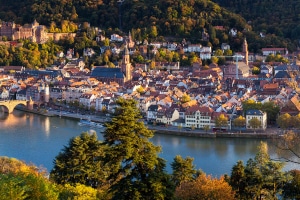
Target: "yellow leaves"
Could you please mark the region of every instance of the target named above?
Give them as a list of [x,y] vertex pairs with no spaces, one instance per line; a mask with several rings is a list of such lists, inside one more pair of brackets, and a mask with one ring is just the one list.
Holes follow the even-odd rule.
[[97,190],[91,187],[86,186],[81,184],[77,184],[74,186],[69,185],[71,184],[66,184],[64,187],[64,193],[68,195],[68,197],[72,197],[72,199],[81,200],[93,200],[97,199]]
[[32,174],[36,175],[40,173],[38,173],[38,168],[32,165],[28,165],[25,163],[14,158],[2,157],[0,157],[0,164],[1,168],[0,169],[0,173],[6,174],[11,173],[15,174],[20,173],[28,174]]

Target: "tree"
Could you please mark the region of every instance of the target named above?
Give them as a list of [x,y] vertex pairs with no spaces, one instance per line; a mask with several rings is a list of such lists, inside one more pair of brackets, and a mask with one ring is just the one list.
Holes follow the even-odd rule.
[[156,38],[158,34],[157,27],[155,26],[151,26],[150,29],[149,36],[152,38]]
[[20,178],[12,174],[0,174],[0,199],[7,200],[15,199],[22,200],[27,198],[28,197],[27,195],[24,187],[22,187],[23,182],[22,178],[20,181]]
[[253,109],[261,110],[262,104],[260,103],[258,103],[251,99],[250,99],[246,101],[244,101],[243,100],[242,105],[244,113],[246,113],[248,110]]
[[203,128],[203,130],[207,133],[210,128],[210,126],[208,125],[204,125]]
[[254,66],[252,70],[252,74],[255,74],[256,75],[260,73],[260,68],[255,66]]
[[232,176],[230,179],[230,183],[233,188],[237,194],[238,199],[262,199],[263,196],[265,200],[266,199],[277,199],[277,196],[281,194],[284,185],[288,179],[288,178],[282,170],[285,164],[281,162],[275,162],[271,160],[268,153],[268,149],[267,144],[262,142],[258,148],[259,149],[254,159],[250,158],[247,162],[245,169],[240,161],[232,170]]
[[219,115],[217,118],[216,116],[215,122],[215,126],[219,128],[226,127],[227,129],[228,123],[228,118],[223,114]]
[[145,89],[141,86],[137,88],[136,91],[141,94],[145,93]]
[[137,107],[137,102],[131,99],[127,100],[121,98],[116,101],[117,105],[114,116],[111,121],[106,124],[106,128],[103,134],[104,139],[104,143],[108,148],[106,151],[105,159],[106,165],[110,166],[111,172],[112,173],[110,177],[115,182],[110,189],[113,193],[113,199],[163,199],[170,195],[167,190],[172,187],[168,177],[164,170],[166,162],[157,156],[160,151],[160,147],[154,145],[149,140],[153,135],[153,131],[149,130],[140,119],[142,118],[139,110]]
[[291,124],[294,128],[299,129],[300,127],[300,114],[293,116],[291,116]]
[[277,124],[281,127],[279,128],[285,129],[289,128],[291,124],[291,119],[292,119],[290,115],[287,113],[280,115],[277,120]]
[[300,140],[300,134],[293,131],[288,131],[279,138],[281,139],[278,139],[274,140],[277,150],[277,155],[278,153],[279,157],[277,160],[282,160],[286,162],[297,163],[295,164],[300,164],[300,148],[299,144]]
[[249,119],[249,124],[252,129],[254,129],[254,133],[256,129],[260,127],[261,127],[261,122],[257,117],[253,117],[250,121]]
[[245,190],[246,184],[245,166],[244,167],[243,161],[238,161],[236,165],[234,165],[232,169],[230,178],[229,182],[232,187],[232,188],[236,193],[235,192],[235,197],[238,199],[243,199],[243,194]]
[[298,170],[291,170],[293,171],[289,171],[288,174],[291,175],[291,180],[290,180],[284,185],[283,190],[283,194],[282,196],[286,199],[300,199],[300,189],[299,191],[300,185],[300,171]]
[[267,123],[270,124],[275,124],[277,117],[280,111],[280,107],[277,105],[272,101],[268,102],[266,102],[262,104],[261,110],[267,113]]
[[62,191],[60,194],[60,199],[68,199],[89,200],[93,200],[97,199],[97,190],[91,187],[77,183],[73,186],[69,184],[65,184],[62,189]]
[[172,179],[177,187],[178,186],[182,183],[184,182],[193,180],[196,173],[195,166],[193,165],[193,161],[194,159],[190,157],[188,157],[185,159],[184,160],[181,156],[177,155],[174,159],[175,160],[171,163],[172,171],[173,169],[172,178]]
[[180,130],[181,132],[182,126],[183,125],[178,125],[179,132]]
[[223,200],[225,199],[230,200],[234,200],[234,193],[230,185],[225,181],[224,177],[219,178],[214,178],[209,175],[202,173],[195,180],[189,181],[183,183],[178,187],[176,189],[175,193],[175,197],[179,199],[202,199],[207,200],[211,199],[218,200]]
[[97,136],[95,132],[91,134],[85,132],[78,136],[70,139],[68,146],[65,146],[63,150],[56,157],[54,161],[54,166],[50,173],[50,179],[54,180],[57,184],[67,184],[65,183],[74,184],[79,183],[94,187],[99,187],[105,185],[107,176],[109,174],[107,170],[103,165],[102,158],[104,156],[105,146],[101,145],[101,142],[97,140]]
[[239,127],[240,129],[241,132],[241,128],[244,127],[245,127],[246,123],[246,119],[242,116],[240,114],[240,116],[234,119],[233,122],[233,123],[235,127]]
[[219,58],[215,56],[212,56],[211,58],[211,62],[215,64],[217,64],[219,60]]
[[55,184],[49,181],[45,176],[46,172],[42,169],[40,169],[33,165],[28,165],[23,162],[13,158],[1,157],[0,160],[1,164],[0,175],[0,199],[33,199],[54,199],[52,200],[58,199],[59,192]]
[[181,98],[181,103],[185,103],[190,101],[191,100],[189,95],[185,93],[184,93]]

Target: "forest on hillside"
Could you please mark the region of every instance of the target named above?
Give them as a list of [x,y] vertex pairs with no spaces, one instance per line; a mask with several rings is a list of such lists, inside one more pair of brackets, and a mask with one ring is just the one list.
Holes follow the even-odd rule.
[[300,1],[290,0],[252,0],[213,0],[214,2],[227,9],[235,13],[240,15],[248,21],[251,25],[254,31],[259,32],[266,34],[273,34],[280,37],[288,38],[292,40],[298,40],[299,45],[300,33],[300,24],[299,26],[300,18],[299,10],[300,8]]
[[[0,0],[1,5],[0,10],[0,19],[4,21],[9,21],[13,20],[19,24],[32,23],[35,18],[41,24],[48,26],[53,22],[59,25],[64,20],[68,20],[74,22],[89,22],[92,26],[96,26],[105,29],[120,30],[126,33],[131,30],[135,29],[142,34],[140,39],[157,39],[158,36],[170,37],[180,40],[185,38],[193,42],[198,42],[215,47],[219,46],[223,43],[229,43],[234,51],[240,51],[243,38],[247,38],[250,52],[258,53],[262,47],[286,47],[290,50],[296,50],[300,33],[299,16],[296,11],[300,3],[294,2],[289,4],[285,1],[280,4],[275,1],[254,1],[246,0],[226,1],[216,0],[213,2],[209,0],[155,0],[151,1],[139,0],[125,0],[121,1],[113,0],[50,0],[46,1],[38,0],[16,1]],[[206,30],[210,37],[208,44],[201,40],[201,34]],[[238,35],[233,39],[228,33],[231,28],[237,29]],[[259,35],[260,32],[266,33],[266,37],[262,38]],[[222,26],[224,29],[216,29],[215,26]]]

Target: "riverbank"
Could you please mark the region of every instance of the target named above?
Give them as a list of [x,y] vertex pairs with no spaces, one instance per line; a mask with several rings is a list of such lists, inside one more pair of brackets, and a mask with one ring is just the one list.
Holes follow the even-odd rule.
[[233,132],[221,132],[223,133],[208,131],[206,132],[202,130],[189,131],[171,130],[163,130],[158,128],[152,127],[148,129],[150,129],[155,131],[155,133],[162,134],[174,135],[181,136],[196,137],[215,138],[219,137],[220,138],[248,138],[265,139],[276,138],[280,138],[280,135],[277,133],[268,133],[268,131],[264,132],[258,132],[254,133],[253,131],[252,133],[246,132],[248,133],[242,132],[235,133]]
[[[225,132],[212,132],[211,130],[207,131],[196,129],[194,130],[178,129],[178,127],[172,126],[165,127],[159,126],[150,125],[146,124],[149,129],[152,130],[157,134],[162,134],[182,136],[194,137],[217,138],[215,137],[226,138],[255,138],[260,139],[279,138],[280,136],[278,129],[268,129],[263,132],[252,132],[248,131],[241,132],[237,131],[235,132],[231,131]],[[21,109],[17,108],[23,111],[46,116],[49,117],[61,117],[78,120],[82,119],[86,119],[98,123],[104,123],[110,121],[110,117],[103,116],[87,115],[78,114],[59,111],[46,111],[48,112],[30,110],[22,108]]]

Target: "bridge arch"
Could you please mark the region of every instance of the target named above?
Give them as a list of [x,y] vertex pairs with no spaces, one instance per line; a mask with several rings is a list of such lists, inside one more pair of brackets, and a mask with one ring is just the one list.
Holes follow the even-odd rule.
[[12,100],[8,101],[0,101],[0,106],[4,107],[4,110],[9,113],[12,113],[14,109],[17,105],[21,105],[20,104],[25,106],[26,108],[27,106],[27,101],[23,100]]

